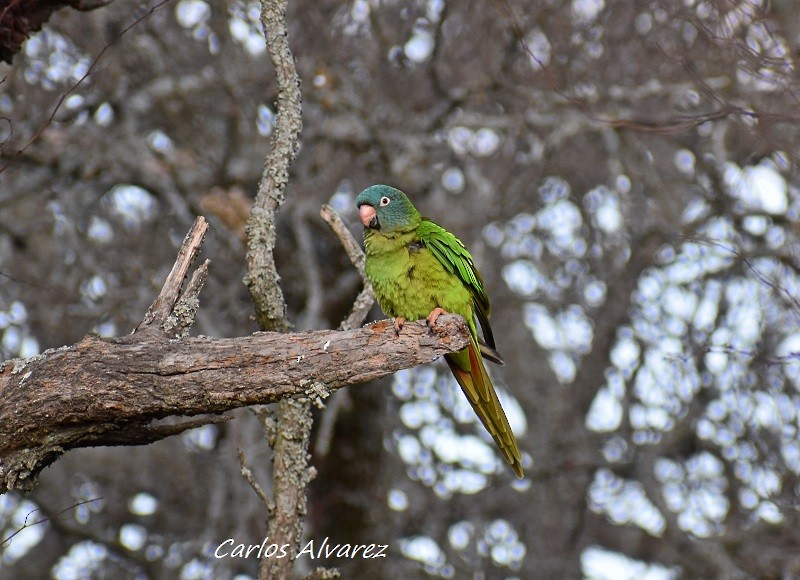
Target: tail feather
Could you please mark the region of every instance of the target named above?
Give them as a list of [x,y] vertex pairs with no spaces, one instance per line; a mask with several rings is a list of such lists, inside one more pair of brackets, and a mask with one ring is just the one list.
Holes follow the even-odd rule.
[[522,468],[521,455],[517,442],[504,411],[482,361],[479,349],[474,343],[465,349],[457,353],[446,355],[445,359],[459,384],[477,415],[494,440],[506,460],[512,467],[519,479],[524,476]]

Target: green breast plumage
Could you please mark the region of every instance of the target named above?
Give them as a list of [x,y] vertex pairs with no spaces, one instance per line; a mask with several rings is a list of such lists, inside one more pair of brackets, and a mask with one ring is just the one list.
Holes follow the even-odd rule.
[[473,318],[473,296],[456,275],[448,271],[420,239],[416,231],[398,233],[389,236],[376,232],[366,232],[365,245],[367,254],[366,273],[372,284],[381,307],[388,316],[417,320],[425,317],[434,309],[438,307],[462,316],[471,323]]

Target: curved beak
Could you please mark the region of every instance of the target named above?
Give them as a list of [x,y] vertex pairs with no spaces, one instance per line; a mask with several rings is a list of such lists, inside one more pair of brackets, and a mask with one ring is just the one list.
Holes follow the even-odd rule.
[[366,204],[360,205],[359,211],[360,219],[363,225],[368,228],[372,227],[373,228],[377,226],[377,217],[375,208],[373,206]]

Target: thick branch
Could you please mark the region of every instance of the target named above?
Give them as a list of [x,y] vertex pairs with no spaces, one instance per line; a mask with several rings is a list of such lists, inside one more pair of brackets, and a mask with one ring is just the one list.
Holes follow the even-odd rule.
[[[271,62],[275,66],[278,88],[276,124],[258,192],[246,228],[248,249],[247,256],[248,273],[245,279],[256,307],[257,320],[261,329],[287,332],[290,326],[286,316],[286,308],[274,260],[276,212],[283,202],[289,168],[300,147],[299,139],[302,126],[300,80],[288,41],[288,28],[286,22],[287,0],[261,0],[261,20]],[[289,558],[274,559],[262,558],[259,579],[287,579],[291,576],[305,512],[306,487],[312,476],[308,466],[307,449],[312,423],[309,401],[283,399],[279,405],[274,480],[275,502],[268,523],[268,534],[276,543],[290,546]]]
[[[442,317],[433,332],[423,323],[407,324],[397,337],[391,321],[380,321],[360,329],[343,332],[329,330],[289,334],[259,333],[246,337],[223,339],[193,337],[174,340],[139,340],[136,334],[116,340],[89,336],[74,346],[53,350],[28,360],[11,360],[0,366],[0,494],[11,489],[30,489],[38,473],[66,450],[87,445],[126,444],[125,429],[134,427],[139,434],[143,423],[168,416],[219,413],[239,407],[271,403],[291,395],[323,396],[340,387],[377,379],[400,369],[428,362],[443,354],[465,348],[469,338],[462,319],[453,316]],[[140,443],[140,437],[133,437],[131,443]]]
[[279,539],[280,543],[290,546],[290,557],[285,559],[266,558],[262,560],[259,577],[280,580],[290,580],[303,529],[303,522],[307,512],[307,502],[306,489],[316,472],[308,466],[308,446],[312,425],[311,406],[308,401],[291,398],[286,398],[281,400],[278,406],[278,431],[275,446],[274,468],[276,475],[274,479],[274,508],[270,514],[267,531],[269,537]]

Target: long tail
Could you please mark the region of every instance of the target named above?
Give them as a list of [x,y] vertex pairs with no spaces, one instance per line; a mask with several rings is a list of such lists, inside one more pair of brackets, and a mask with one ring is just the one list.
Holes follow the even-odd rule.
[[459,384],[484,426],[492,436],[497,446],[518,477],[524,477],[521,461],[521,456],[516,439],[514,435],[481,359],[480,352],[474,342],[470,346],[456,353],[446,355],[445,359]]

